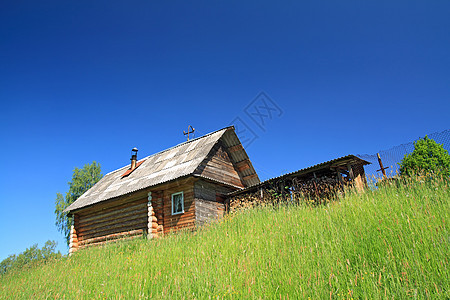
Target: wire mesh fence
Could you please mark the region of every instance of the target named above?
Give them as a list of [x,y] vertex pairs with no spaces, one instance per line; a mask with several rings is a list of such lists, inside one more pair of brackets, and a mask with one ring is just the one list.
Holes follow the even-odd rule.
[[[401,162],[405,155],[411,153],[414,149],[414,142],[418,140],[407,143],[398,145],[386,150],[382,150],[378,152],[379,153],[384,167],[389,169],[386,170],[387,176],[391,177],[397,174],[399,170],[399,163]],[[381,178],[382,176],[381,171],[377,171],[380,167],[378,162],[377,153],[373,154],[361,154],[355,155],[360,158],[366,160],[372,164],[365,166],[365,172],[368,178]],[[438,143],[443,145],[444,149],[450,152],[450,130],[445,130],[445,131],[428,134],[428,138],[432,139]]]

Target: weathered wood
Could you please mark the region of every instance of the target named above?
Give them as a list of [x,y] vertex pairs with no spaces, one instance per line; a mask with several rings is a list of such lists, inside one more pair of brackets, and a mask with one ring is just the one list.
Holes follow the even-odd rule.
[[145,214],[147,210],[147,206],[145,205],[141,205],[139,206],[133,206],[129,208],[125,208],[121,210],[116,211],[116,212],[98,216],[94,219],[88,220],[81,219],[79,224],[83,227],[87,227],[93,224],[97,224],[102,223],[106,220],[113,220],[130,216],[132,216],[138,213],[143,213]]
[[103,241],[102,242],[92,243],[81,246],[79,247],[82,248],[87,248],[105,245],[111,243],[119,242],[124,241],[133,240],[131,239],[141,238],[142,234],[138,234],[136,235],[126,236],[115,239]]
[[89,239],[117,234],[124,232],[127,232],[135,230],[142,230],[146,232],[147,232],[148,228],[147,230],[146,226],[145,226],[141,224],[141,226],[129,226],[114,230],[113,230],[102,232],[98,234],[94,234],[86,236],[81,240],[77,243],[81,243]]
[[248,159],[246,159],[235,163],[235,166],[238,168],[246,166],[249,166],[250,160]]
[[190,212],[180,215],[175,215],[171,217],[166,218],[165,223],[167,228],[184,222],[190,222],[190,221],[194,222],[195,220],[195,214],[194,212]]
[[157,191],[169,189],[179,187],[191,182],[194,180],[192,177],[182,177],[175,180],[169,182],[163,183],[128,194],[120,196],[115,198],[100,202],[90,206],[75,210],[72,212],[81,215],[86,215],[92,213],[96,213],[101,210],[112,207],[117,205],[126,203],[141,199],[145,200],[149,191]]
[[237,144],[239,145],[232,146],[227,149],[229,153],[235,152],[241,150],[243,150],[244,149],[242,145],[243,144]]
[[78,243],[84,242],[86,240],[99,237],[106,236],[114,234],[117,234],[122,232],[126,232],[134,230],[142,230],[146,231],[148,230],[145,225],[140,224],[142,225],[138,226],[127,226],[122,228],[118,228],[118,229],[101,232],[100,232],[97,234],[91,234],[83,237]]
[[217,180],[220,182],[228,183],[235,186],[244,187],[239,175],[229,157],[227,152],[220,142],[213,147],[210,155],[203,161],[197,172],[199,175]]
[[142,219],[143,220],[148,218],[148,216],[142,211],[135,211],[131,213],[126,215],[120,215],[120,217],[108,217],[104,219],[100,222],[92,223],[85,225],[84,225],[79,229],[79,233],[82,233],[86,231],[107,226],[111,224],[121,223],[138,219]]
[[215,185],[202,180],[198,180],[194,185],[194,197],[197,198],[201,199],[215,201],[216,197]]
[[215,186],[216,193],[225,197],[229,193],[236,190],[237,189],[229,186],[225,186],[217,184],[214,184]]
[[181,218],[170,218],[166,219],[166,227],[170,227],[173,226],[187,222],[194,222],[195,220],[195,215],[194,213],[190,213],[186,215],[185,215]]
[[80,216],[79,220],[80,224],[85,224],[91,221],[93,221],[104,218],[108,216],[112,216],[117,215],[128,212],[129,211],[142,209],[146,210],[146,207],[147,203],[141,200],[140,201],[127,203],[113,208],[107,209],[109,210],[100,211],[96,214],[92,214],[88,216],[83,216],[85,215]]
[[78,238],[80,238],[80,236],[84,236],[93,232],[103,231],[106,230],[111,229],[118,228],[131,224],[139,224],[148,220],[146,215],[141,215],[136,218],[130,219],[126,219],[125,221],[117,222],[111,221],[113,222],[102,224],[101,226],[89,228],[85,230],[82,226],[77,233],[78,234]]
[[141,199],[140,200],[136,200],[131,202],[124,203],[120,205],[112,207],[107,209],[99,210],[98,212],[89,214],[90,215],[80,215],[80,220],[82,223],[88,221],[94,220],[100,218],[104,216],[112,215],[116,214],[121,213],[127,210],[131,210],[134,208],[140,207],[144,207],[147,203]]
[[134,230],[123,232],[113,234],[105,235],[100,237],[90,238],[92,239],[87,239],[81,242],[80,243],[81,246],[84,246],[88,244],[102,242],[102,241],[118,239],[128,235],[136,235],[143,234],[144,230],[142,229],[136,229],[138,230]]
[[97,214],[105,210],[116,207],[121,205],[130,203],[132,202],[141,200],[145,202],[146,196],[149,190],[150,189],[146,189],[141,191],[137,191],[133,193],[122,196],[97,203],[91,206],[89,206],[75,211],[78,215],[87,217],[89,215],[93,214]]
[[258,176],[257,174],[253,174],[245,176],[244,175],[243,180],[248,180],[254,178]]
[[240,172],[250,169],[250,165],[245,165],[243,166],[239,167],[236,169]]
[[188,220],[179,220],[176,222],[168,222],[166,228],[165,226],[165,231],[171,230],[174,226],[175,227],[182,225],[191,224],[195,224],[195,215],[194,215]]
[[79,234],[82,234],[86,232],[100,228],[103,228],[111,225],[112,224],[121,224],[135,220],[146,220],[147,216],[145,211],[135,212],[135,211],[130,214],[125,215],[120,217],[121,218],[106,218],[102,220],[104,221],[97,223],[93,223],[89,225],[85,225],[81,227],[78,231]]
[[366,184],[366,179],[364,171],[364,167],[361,165],[354,165],[353,168],[354,183],[357,191],[359,192],[363,191]]
[[214,220],[218,218],[219,216],[219,205],[224,205],[217,202],[209,201],[201,199],[195,199],[196,215],[196,224],[201,226],[202,225],[206,223]]
[[219,174],[219,172],[214,172],[209,169],[210,170],[206,170],[200,175],[204,178],[215,180],[219,182],[227,183],[241,188],[243,187],[236,178],[231,177],[225,174]]
[[80,211],[78,223],[79,233],[78,243],[80,243],[89,239],[119,233],[123,231],[137,230],[145,230],[147,222],[147,201],[144,193],[139,192],[132,197],[124,197],[117,200],[99,204],[84,210]]
[[188,218],[175,221],[169,222],[167,222],[166,229],[169,230],[170,230],[171,227],[182,225],[190,223],[194,224],[195,222],[195,215],[192,215],[188,220]]
[[244,187],[244,186],[239,177],[239,176],[236,171],[232,172],[229,172],[221,170],[213,166],[209,165],[202,173],[201,175],[210,178],[218,180],[220,182],[228,183],[232,185],[240,187]]
[[74,221],[74,225],[71,226],[70,234],[69,249],[69,255],[70,255],[78,249],[78,237],[75,225],[78,224],[78,219],[79,221],[78,215],[74,214],[73,217]]
[[146,205],[142,204],[139,204],[139,205],[123,208],[116,211],[111,211],[110,213],[106,213],[103,215],[99,215],[94,218],[96,219],[92,219],[86,220],[82,218],[80,220],[79,225],[85,226],[89,225],[93,223],[98,223],[103,221],[101,220],[110,219],[115,219],[130,215],[137,212],[145,213],[147,209]]
[[348,164],[347,167],[349,174],[350,179],[354,180],[352,179],[354,179],[354,174],[353,169],[351,164]]
[[[150,233],[153,237],[160,236],[161,234],[182,229],[193,229],[196,225],[196,215],[195,194],[211,200],[213,204],[210,209],[203,207],[199,210],[199,217],[213,219],[223,214],[224,208],[223,203],[218,203],[216,199],[224,200],[216,195],[225,194],[234,189],[213,183],[203,181],[203,191],[198,183],[195,189],[195,184],[200,179],[192,178],[177,184],[173,182],[167,185],[160,185],[161,190],[152,188],[151,211],[148,206],[147,191],[139,193],[138,197],[127,197],[106,203],[99,203],[99,211],[92,207],[80,212],[77,222],[79,229],[77,239],[72,241],[72,246],[83,247],[100,244],[123,237],[136,230],[141,233]],[[222,164],[221,159],[226,159],[228,154],[222,149],[219,156],[214,154],[210,161],[210,165],[206,162],[207,169],[229,177],[240,182],[238,175],[231,162],[227,165]],[[184,196],[184,214],[172,215],[172,206],[171,195],[182,191]]]
[[162,231],[163,231],[164,225],[164,219],[163,200],[163,195],[162,191],[159,191],[154,193],[155,203],[154,211],[157,218],[157,221],[159,226],[159,230]]
[[143,219],[145,220],[134,220],[122,223],[115,224],[108,226],[102,227],[98,229],[94,230],[92,230],[82,233],[79,234],[79,240],[84,240],[91,237],[112,233],[116,233],[122,231],[123,231],[127,228],[146,229],[148,224],[147,219]]
[[194,230],[196,227],[194,222],[193,222],[186,225],[176,226],[172,227],[164,233],[166,233],[166,234],[171,232],[175,232],[181,230]]
[[[203,183],[209,187],[203,191],[199,189],[195,190],[194,185],[199,179],[192,178],[182,182],[160,185],[161,190],[152,188],[152,211],[148,210],[147,190],[138,193],[133,197],[121,197],[117,199],[81,210],[77,222],[79,229],[77,239],[72,241],[72,246],[83,247],[94,245],[100,245],[109,241],[125,237],[136,230],[140,233],[149,232],[155,237],[166,232],[174,231],[184,228],[195,228],[195,193],[214,201],[218,197],[214,184],[207,182]],[[235,183],[240,184],[240,179],[226,152],[222,149],[219,154],[214,156],[209,160],[210,165],[205,164],[208,170],[216,171],[219,175],[227,177]],[[171,194],[183,191],[185,213],[177,215],[171,215],[172,207]],[[216,189],[226,194],[231,188],[221,186]],[[198,212],[202,215],[211,215],[210,211],[202,209]],[[220,208],[214,207],[214,218],[218,217]],[[222,160],[228,161],[224,165]]]
[[341,185],[343,182],[342,176],[340,172],[338,171],[336,171],[338,180]]

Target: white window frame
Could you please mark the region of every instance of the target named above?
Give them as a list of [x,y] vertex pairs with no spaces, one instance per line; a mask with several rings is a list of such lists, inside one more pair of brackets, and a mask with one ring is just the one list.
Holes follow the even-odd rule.
[[[184,195],[183,191],[181,192],[173,193],[171,196],[171,201],[172,207],[171,211],[173,216],[174,215],[183,214],[185,212],[184,209]],[[181,194],[182,198],[182,211],[180,212],[174,212],[174,196],[179,195]]]

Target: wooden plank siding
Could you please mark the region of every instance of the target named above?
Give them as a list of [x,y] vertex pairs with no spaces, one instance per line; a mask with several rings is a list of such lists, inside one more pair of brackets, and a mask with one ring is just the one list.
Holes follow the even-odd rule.
[[194,185],[195,211],[196,225],[201,226],[208,222],[216,220],[224,215],[226,210],[225,195],[235,189],[227,187],[221,185],[208,182],[204,180],[198,180]]
[[236,186],[240,187],[244,187],[242,180],[230,159],[229,155],[227,151],[220,141],[213,148],[211,152],[208,156],[200,165],[198,169],[198,174],[210,178]]

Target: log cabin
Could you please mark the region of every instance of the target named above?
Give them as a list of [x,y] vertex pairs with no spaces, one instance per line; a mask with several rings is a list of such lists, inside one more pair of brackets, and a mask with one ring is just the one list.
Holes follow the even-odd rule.
[[70,254],[79,249],[117,239],[127,239],[145,235],[150,238],[185,228],[189,229],[220,217],[225,212],[225,198],[228,193],[258,184],[260,180],[248,156],[235,132],[234,126],[230,126],[195,139],[182,143],[171,148],[138,160],[136,148],[132,150],[131,164],[109,173],[68,207],[65,212],[72,215],[74,221],[71,230],[69,250]]

